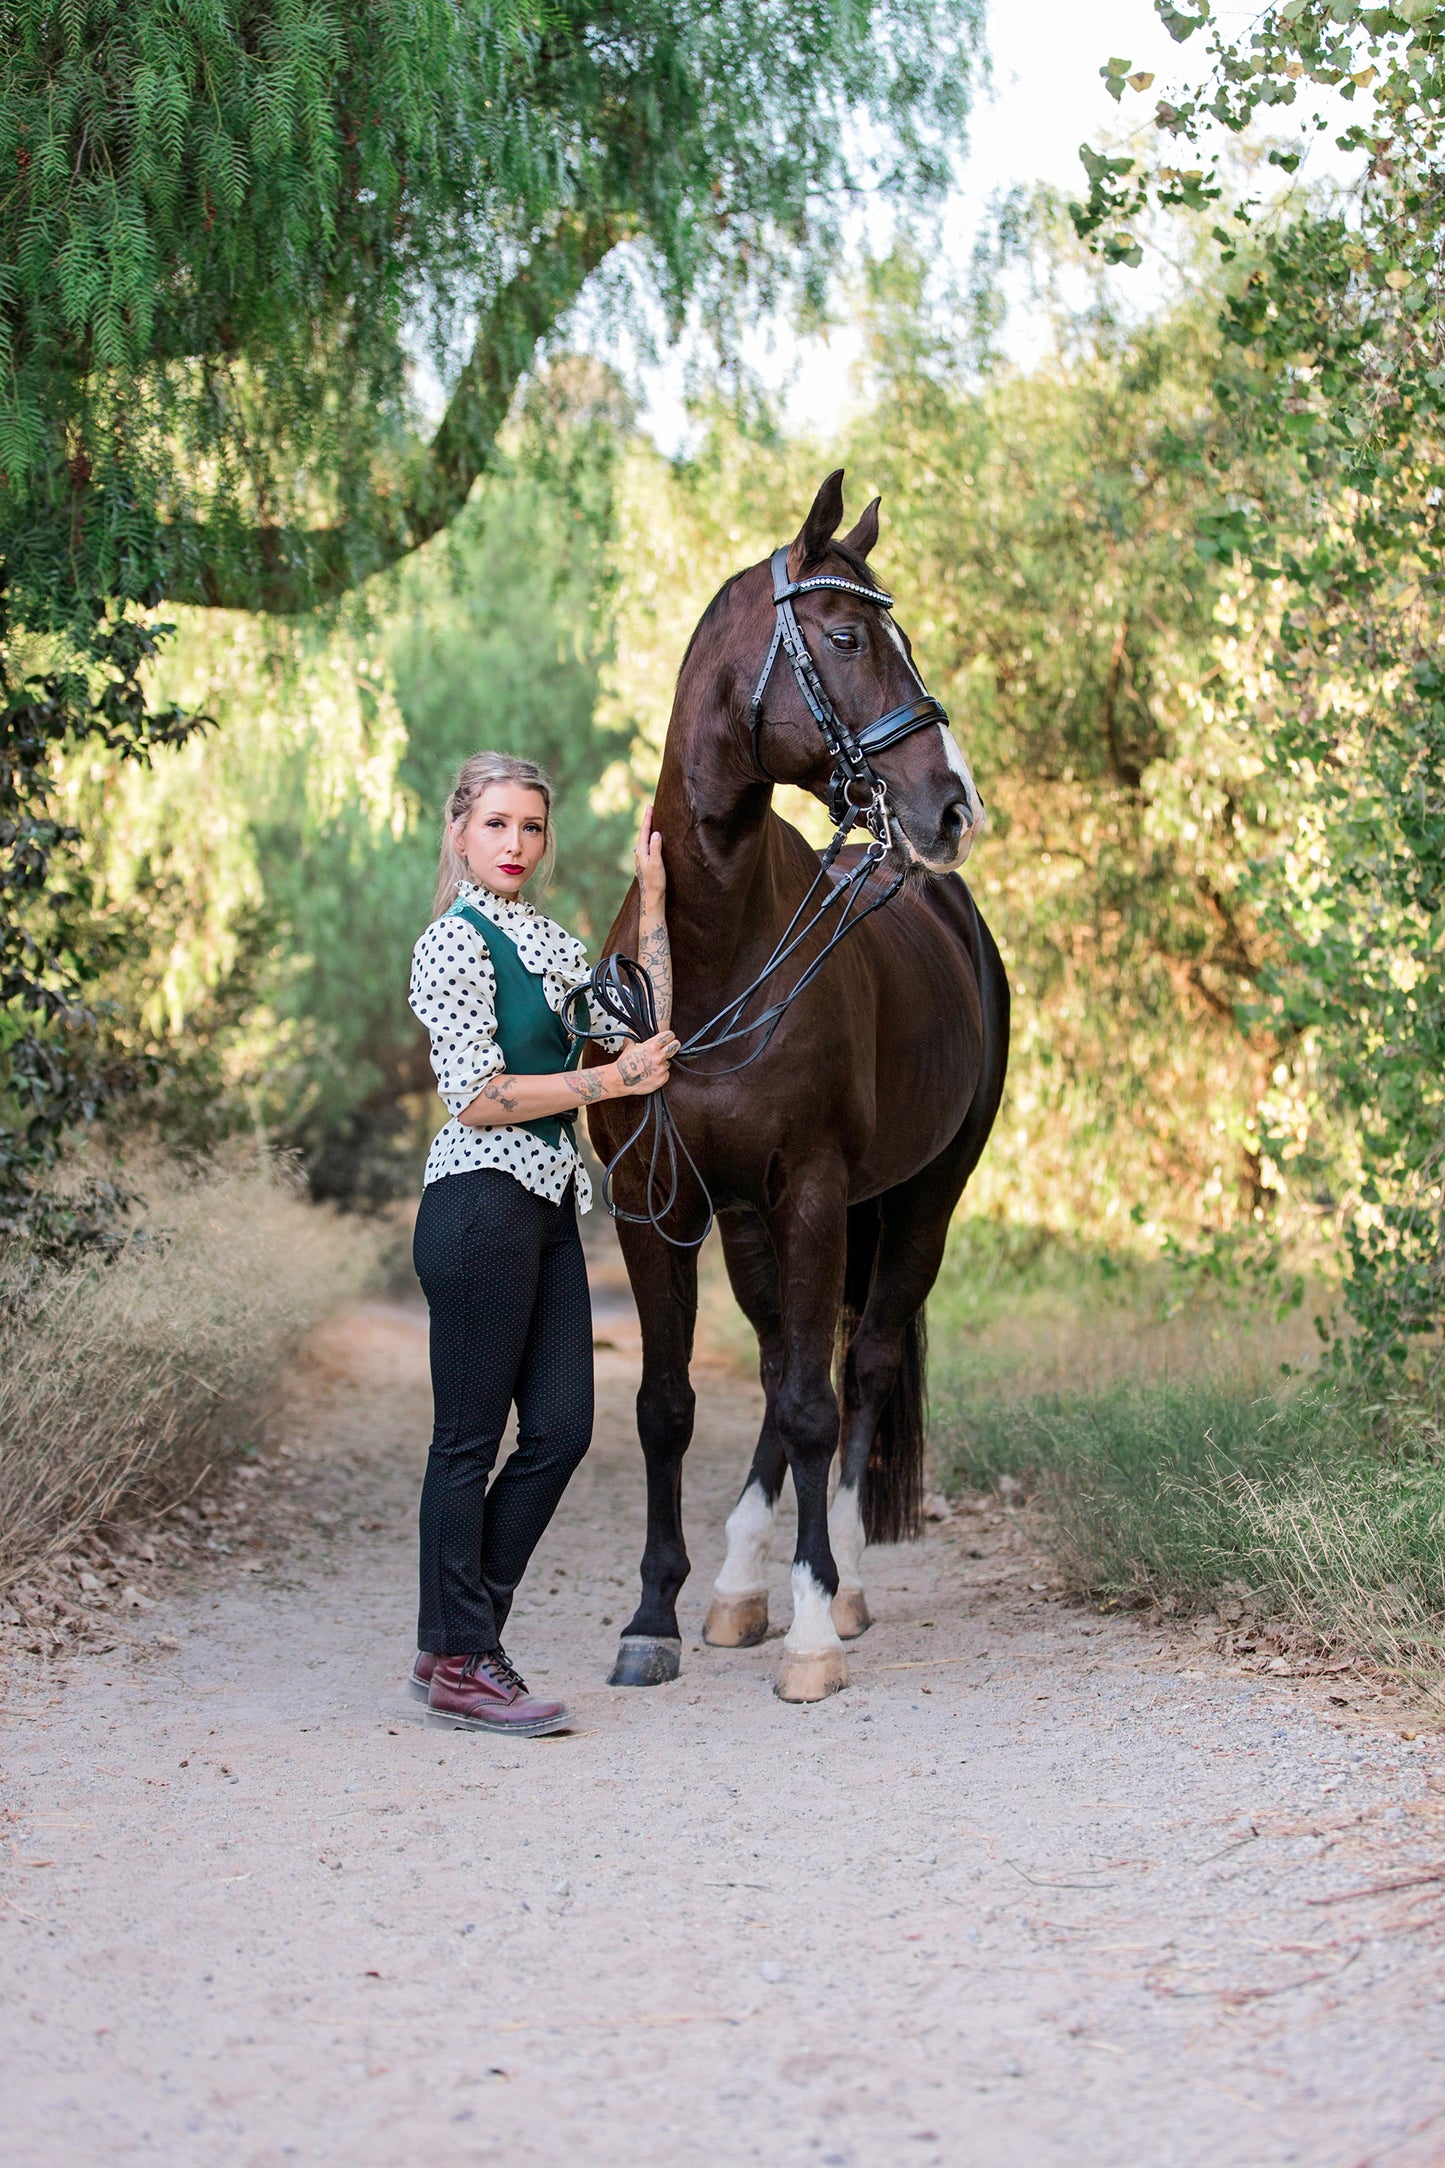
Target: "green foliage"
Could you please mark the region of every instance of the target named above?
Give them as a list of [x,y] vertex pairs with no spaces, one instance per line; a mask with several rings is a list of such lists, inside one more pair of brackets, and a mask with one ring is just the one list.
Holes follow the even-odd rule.
[[201,727],[201,719],[173,706],[154,712],[147,704],[140,678],[170,627],[154,628],[119,610],[102,612],[83,651],[13,678],[5,667],[7,625],[0,586],[0,1230],[23,1233],[46,1250],[83,1243],[121,1193],[104,1188],[62,1204],[30,1183],[30,1174],[53,1163],[63,1133],[135,1084],[140,1071],[95,1034],[100,1020],[90,1000],[108,945],[94,938],[90,883],[66,858],[81,836],[57,809],[55,762],[80,728],[119,762],[148,768],[158,748],[181,744]]
[[[1275,956],[1260,985],[1279,1030],[1313,1035],[1333,1094],[1358,1127],[1359,1208],[1347,1223],[1354,1363],[1402,1366],[1423,1346],[1439,1387],[1445,1347],[1445,1015],[1438,958],[1445,941],[1445,683],[1438,662],[1445,612],[1440,574],[1441,484],[1445,476],[1445,348],[1440,333],[1438,237],[1445,192],[1445,10],[1428,0],[1379,9],[1323,0],[1289,0],[1266,10],[1243,40],[1212,32],[1210,80],[1158,108],[1159,127],[1197,143],[1212,124],[1237,133],[1260,110],[1290,108],[1303,84],[1326,86],[1362,111],[1338,139],[1368,161],[1354,198],[1338,210],[1309,203],[1289,222],[1273,216],[1252,239],[1260,206],[1243,203],[1217,237],[1237,272],[1222,323],[1227,348],[1216,391],[1230,425],[1216,456],[1218,501],[1206,544],[1221,562],[1236,553],[1258,582],[1278,581],[1283,605],[1260,679],[1274,712],[1265,752],[1287,817],[1280,843],[1257,867],[1252,893]],[[1075,208],[1076,225],[1117,261],[1132,236],[1113,224],[1149,205],[1179,202],[1181,181],[1214,187],[1212,175],[1089,156],[1090,199]],[[1271,161],[1293,171],[1299,154],[1274,150]],[[1170,23],[1183,38],[1203,17]]]
[[1445,943],[1445,680],[1438,661],[1442,630],[1440,481],[1445,474],[1445,402],[1429,379],[1445,356],[1437,328],[1351,271],[1348,237],[1329,221],[1307,220],[1285,233],[1231,306],[1227,325],[1240,358],[1220,387],[1246,447],[1289,448],[1306,471],[1305,500],[1283,510],[1271,494],[1236,491],[1240,548],[1259,572],[1280,571],[1290,593],[1272,660],[1279,708],[1267,755],[1298,808],[1285,853],[1257,872],[1255,888],[1280,954],[1265,988],[1288,1027],[1317,1034],[1334,1088],[1357,1122],[1363,1162],[1362,1207],[1348,1226],[1356,1360],[1405,1362],[1412,1342],[1436,1338],[1445,1301],[1445,1004],[1438,958]]
[[[785,287],[817,300],[835,255],[842,204],[863,184],[927,194],[943,185],[967,108],[976,0],[887,0],[852,8],[758,0],[627,0],[601,9],[531,0],[285,0],[81,0],[60,10],[33,0],[0,0],[0,570],[3,583],[0,847],[11,860],[0,897],[6,978],[0,1001],[0,1096],[25,1101],[24,1120],[0,1112],[0,1188],[17,1197],[61,1130],[118,1081],[90,1050],[77,989],[99,964],[76,945],[99,928],[56,897],[76,892],[69,837],[49,812],[53,749],[64,740],[109,745],[105,702],[91,695],[142,612],[164,601],[294,613],[342,595],[446,527],[487,465],[519,381],[589,275],[620,242],[674,320],[695,300],[721,322]],[[420,341],[449,392],[445,414],[424,440],[413,359]],[[126,694],[129,742],[185,733],[181,716],[145,719]],[[25,641],[48,640],[44,686],[19,691]],[[881,154],[857,163],[865,121]]]
[[1026,1399],[971,1401],[945,1419],[952,1480],[990,1488],[1006,1477],[1039,1490],[1067,1579],[1079,1590],[1110,1600],[1196,1610],[1227,1603],[1239,1638],[1253,1649],[1257,1623],[1281,1619],[1403,1670],[1423,1664],[1437,1674],[1445,1633],[1445,1548],[1439,1511],[1439,1463],[1434,1451],[1386,1458],[1375,1449],[1353,1399],[1320,1394],[1253,1396],[1196,1378]]
[[[844,199],[865,179],[912,192],[941,185],[967,109],[974,0],[894,0],[894,5],[777,7],[773,0],[627,0],[600,8],[519,0],[395,0],[363,5],[88,0],[59,12],[37,0],[12,0],[0,13],[0,164],[11,176],[0,199],[0,459],[4,549],[15,607],[30,626],[61,625],[96,592],[288,609],[340,590],[438,530],[464,503],[533,350],[611,247],[630,238],[671,312],[699,293],[720,310],[777,288],[822,292]],[[406,366],[411,330],[426,321],[452,403],[430,446],[420,440]],[[850,122],[872,120],[886,146],[867,174],[851,165]],[[465,363],[456,343],[469,316],[477,325]]]

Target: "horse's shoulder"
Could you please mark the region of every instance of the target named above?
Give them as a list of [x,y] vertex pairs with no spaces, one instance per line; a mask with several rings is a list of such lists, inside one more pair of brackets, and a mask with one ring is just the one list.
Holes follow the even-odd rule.
[[[890,924],[941,930],[953,944],[961,945],[973,963],[978,964],[980,948],[979,917],[970,891],[958,873],[947,873],[909,881],[895,900],[898,907],[889,904],[873,923],[881,931]],[[839,880],[860,863],[865,846],[849,844],[839,855],[832,878]],[[886,888],[892,876],[885,865],[869,876],[868,887]]]

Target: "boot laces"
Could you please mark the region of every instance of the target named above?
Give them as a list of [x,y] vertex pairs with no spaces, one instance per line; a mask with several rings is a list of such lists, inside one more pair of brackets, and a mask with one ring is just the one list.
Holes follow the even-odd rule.
[[527,1691],[526,1683],[500,1644],[490,1657],[493,1667],[506,1684],[516,1689],[518,1693],[525,1695]]

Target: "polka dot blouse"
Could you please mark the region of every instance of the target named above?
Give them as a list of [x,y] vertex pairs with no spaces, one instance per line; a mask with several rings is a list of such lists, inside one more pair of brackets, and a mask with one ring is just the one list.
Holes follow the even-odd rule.
[[[567,1132],[555,1151],[521,1126],[471,1127],[457,1119],[490,1078],[504,1069],[504,1056],[496,1038],[496,977],[484,938],[462,917],[443,917],[433,922],[414,945],[409,1004],[429,1034],[438,1091],[453,1117],[434,1139],[425,1170],[424,1183],[476,1168],[496,1168],[511,1173],[528,1191],[557,1203],[575,1173],[579,1210],[590,1210],[592,1194],[588,1177]],[[548,1006],[559,1012],[566,996],[585,982],[591,972],[583,943],[522,899],[501,898],[478,884],[464,882],[458,899],[482,913],[512,941],[525,967],[540,978]],[[592,1028],[602,1029],[609,1019],[591,1003]],[[621,1041],[607,1042],[613,1052]]]

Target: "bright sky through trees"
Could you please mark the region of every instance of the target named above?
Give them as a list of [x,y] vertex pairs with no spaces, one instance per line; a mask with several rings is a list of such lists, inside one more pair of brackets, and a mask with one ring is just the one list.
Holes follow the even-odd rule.
[[[993,70],[992,95],[982,90],[970,126],[970,153],[945,223],[943,263],[962,272],[990,199],[1015,185],[1045,182],[1073,196],[1085,192],[1078,146],[1137,128],[1142,149],[1153,147],[1153,95],[1113,102],[1098,71],[1109,58],[1128,58],[1136,69],[1154,73],[1160,91],[1188,74],[1197,54],[1172,42],[1149,0],[1030,0],[990,0],[987,38]],[[847,326],[824,338],[801,339],[776,321],[760,328],[746,348],[746,360],[772,388],[786,390],[785,410],[791,426],[826,435],[834,431],[852,404],[851,370],[859,347]],[[664,451],[676,451],[689,440],[685,393],[687,342],[638,375],[645,388],[644,423]],[[1328,133],[1312,149],[1309,166],[1316,172],[1344,167]],[[1252,20],[1258,9],[1218,6],[1213,15],[1228,30]],[[1026,349],[1029,327],[1020,322],[1013,335]],[[1143,301],[1139,277],[1130,282]]]

